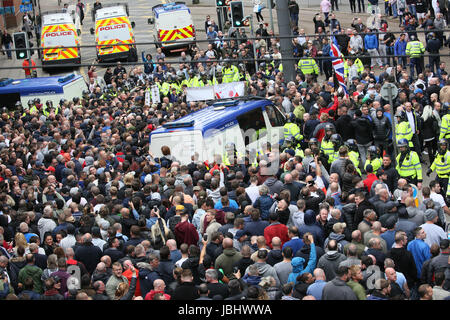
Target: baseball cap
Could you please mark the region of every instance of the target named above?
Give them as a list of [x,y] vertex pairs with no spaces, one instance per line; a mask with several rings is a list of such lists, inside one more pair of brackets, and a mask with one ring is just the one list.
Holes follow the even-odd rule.
[[176,211],[182,211],[186,208],[182,205],[177,205],[176,207]]
[[423,90],[418,88],[414,90],[414,94],[421,93],[423,93]]
[[55,172],[55,168],[53,166],[49,166],[46,170],[47,171]]

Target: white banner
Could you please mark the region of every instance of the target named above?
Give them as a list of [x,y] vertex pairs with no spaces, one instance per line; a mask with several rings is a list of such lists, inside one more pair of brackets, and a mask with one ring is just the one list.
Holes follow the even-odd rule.
[[186,93],[186,99],[188,102],[193,101],[213,100],[214,98],[214,87],[212,86],[205,86],[203,87],[195,87],[187,88]]
[[160,97],[159,89],[157,85],[152,85],[151,88],[151,95],[152,103],[156,104],[161,102]]
[[187,88],[187,92],[186,101],[199,101],[219,99],[234,98],[234,97],[243,96],[245,93],[245,82],[237,82],[225,83],[213,86],[195,87]]
[[217,85],[214,86],[215,96],[216,99],[221,99],[232,98],[240,96],[243,96],[245,93],[245,84],[242,80],[241,82],[237,82],[225,83]]
[[149,106],[151,105],[150,92],[151,91],[147,90],[145,92],[145,105]]

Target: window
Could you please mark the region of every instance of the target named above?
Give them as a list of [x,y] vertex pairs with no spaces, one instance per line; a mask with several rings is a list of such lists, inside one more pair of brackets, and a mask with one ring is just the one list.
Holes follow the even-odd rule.
[[266,131],[266,127],[265,122],[261,108],[258,108],[236,118],[242,131],[244,140],[246,146],[260,138],[259,135]]
[[267,113],[270,123],[272,127],[280,127],[284,126],[285,122],[283,115],[280,112],[276,107],[272,106],[266,106],[265,109]]

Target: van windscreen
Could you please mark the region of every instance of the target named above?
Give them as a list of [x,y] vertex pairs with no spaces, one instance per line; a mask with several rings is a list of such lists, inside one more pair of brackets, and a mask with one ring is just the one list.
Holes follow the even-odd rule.
[[180,10],[176,11],[161,13],[158,20],[158,28],[162,30],[169,30],[181,28],[188,26],[193,24],[191,16],[187,10]]
[[105,41],[114,40],[125,41],[129,41],[131,37],[129,29],[127,24],[125,23],[121,23],[123,24],[118,24],[106,26],[103,26],[98,29],[98,41],[102,42]]
[[43,45],[46,47],[69,46],[76,46],[75,37],[75,35],[73,31],[69,30],[66,31],[50,32],[45,33],[43,38]]

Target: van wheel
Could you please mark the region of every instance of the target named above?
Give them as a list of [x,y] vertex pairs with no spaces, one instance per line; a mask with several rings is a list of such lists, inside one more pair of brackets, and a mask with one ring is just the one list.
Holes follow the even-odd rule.
[[131,48],[129,52],[128,62],[137,62],[138,60],[138,56],[136,50],[137,49]]

